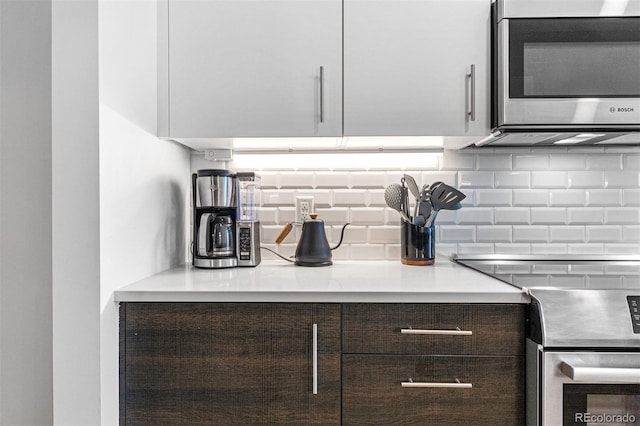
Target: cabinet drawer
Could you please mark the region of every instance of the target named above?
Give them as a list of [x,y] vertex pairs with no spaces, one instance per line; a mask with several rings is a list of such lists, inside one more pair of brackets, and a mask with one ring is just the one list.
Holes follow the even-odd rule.
[[516,304],[489,305],[485,304],[344,304],[342,309],[343,327],[343,353],[454,355],[522,355],[524,340],[524,306]]
[[[524,424],[524,357],[414,356],[371,355],[342,355],[343,384],[343,425],[401,424],[406,425],[520,425]],[[453,385],[458,387],[419,387],[428,385],[433,386]],[[412,383],[412,387],[403,387],[402,383]]]

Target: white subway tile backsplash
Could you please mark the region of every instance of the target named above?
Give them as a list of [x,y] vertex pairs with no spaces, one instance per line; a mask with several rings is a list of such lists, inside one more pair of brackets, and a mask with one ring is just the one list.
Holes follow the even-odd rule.
[[550,157],[550,170],[584,170],[586,163],[586,159],[585,155],[575,154],[551,154]]
[[584,242],[586,238],[586,231],[584,226],[549,226],[550,240],[552,243],[567,242]]
[[386,178],[387,176],[385,172],[351,172],[351,188],[378,189],[384,189],[386,186]]
[[476,244],[462,243],[458,245],[458,252],[461,254],[490,254],[494,253],[495,248],[493,244]]
[[296,191],[292,190],[263,190],[261,195],[262,201],[262,205],[267,207],[276,206],[281,206],[288,205],[293,206],[295,205],[294,201],[295,199]]
[[532,172],[531,176],[532,188],[566,188],[568,183],[568,173],[561,171],[546,171],[542,172]]
[[627,170],[625,171],[609,171],[605,172],[605,188],[636,188],[640,187],[640,172]]
[[568,253],[568,244],[554,243],[556,244],[532,244],[532,254],[561,254]]
[[262,171],[257,173],[261,179],[260,183],[262,189],[276,189],[280,187],[279,178],[281,172],[267,171]]
[[331,208],[316,208],[316,213],[318,213],[318,219],[322,219],[326,224],[336,224],[340,225],[349,222],[349,209],[344,207],[335,207]]
[[483,206],[506,207],[511,206],[512,202],[512,191],[507,189],[480,189],[476,191],[476,201],[478,206]]
[[385,209],[380,207],[356,207],[350,208],[351,216],[351,223],[356,224],[371,225],[375,225],[379,224],[383,221]]
[[586,243],[576,243],[574,244],[568,244],[568,253],[577,254],[604,254],[604,244]]
[[582,190],[552,190],[549,192],[550,206],[582,206],[586,205],[586,192]]
[[369,230],[368,241],[372,243],[399,244],[401,239],[401,230],[400,226],[386,225],[388,226],[372,226],[368,227]]
[[494,172],[480,172],[464,171],[459,173],[459,188],[493,188],[494,184]]
[[[403,173],[412,174],[420,186],[438,181],[460,188],[467,197],[459,211],[440,211],[437,219],[436,248],[438,253],[576,253],[640,253],[640,156],[637,151],[550,149],[523,148],[514,150],[472,150],[465,152],[447,152],[440,156],[431,155],[426,162],[411,156],[409,161],[387,163],[385,167],[360,166],[352,162],[354,155],[336,161],[326,162],[335,155],[316,156],[303,167],[292,158],[280,161],[278,167],[272,167],[260,156],[256,157],[257,167],[245,162],[246,170],[261,170],[263,189],[260,214],[263,245],[276,247],[272,242],[280,232],[283,225],[294,220],[295,195],[313,195],[317,212],[324,221],[331,246],[339,240],[341,226],[348,221],[354,223],[346,229],[343,245],[333,253],[335,259],[381,259],[400,260],[400,215],[387,207],[384,198],[384,189],[390,183],[399,183]],[[297,226],[284,245],[275,249],[287,255],[293,254],[301,230]],[[386,154],[377,156],[377,164],[382,165]],[[264,252],[265,259],[272,255]]]
[[462,153],[458,151],[449,150],[445,150],[442,157],[441,162],[441,170],[475,170],[475,162],[476,156],[471,154]]
[[385,196],[384,198],[385,190],[383,189],[376,189],[374,190],[368,190],[369,196],[369,206],[374,207],[385,207],[386,205]]
[[332,198],[333,194],[332,190],[322,189],[314,189],[310,190],[304,189],[297,192],[296,196],[314,196],[314,208],[328,208],[332,206],[333,202]]
[[477,241],[481,243],[484,242],[495,242],[508,243],[512,242],[512,231],[513,231],[511,226],[477,226],[477,231],[476,233]]
[[549,191],[545,189],[543,190],[539,189],[531,190],[523,189],[518,190],[514,190],[514,197],[513,206],[549,206]]
[[330,189],[337,188],[349,188],[351,180],[351,174],[348,172],[330,171],[325,172],[315,172],[315,180],[316,188],[326,188]]
[[[344,233],[343,244],[362,243],[368,243],[368,227],[364,226],[350,225],[345,228]],[[332,238],[329,240],[333,246],[339,242],[341,233],[343,226],[337,225],[330,226]]]
[[622,241],[626,243],[632,243],[636,244],[640,243],[640,226],[635,225],[622,226],[622,234],[623,238]]
[[531,172],[516,171],[514,172],[503,172],[499,171],[495,173],[495,188],[529,188],[531,184]]
[[618,190],[606,189],[591,189],[586,191],[587,206],[620,206],[622,202],[622,191]]
[[476,228],[472,226],[439,225],[439,241],[447,243],[456,242],[475,242],[475,238]]
[[291,223],[295,221],[295,207],[279,207],[277,210],[278,222],[281,224]]
[[640,224],[640,209],[633,207],[612,207],[604,209],[605,219],[605,224]]
[[511,170],[513,164],[512,155],[508,154],[496,154],[494,155],[479,155],[477,161],[477,170]]
[[380,260],[385,259],[385,244],[351,244],[350,247],[350,258],[354,260]]
[[415,177],[419,185],[421,186],[425,184],[429,186],[433,183],[438,181],[443,182],[449,185],[454,187],[458,187],[457,172],[451,171],[423,171],[420,175],[416,174]]
[[261,224],[266,225],[272,225],[278,223],[278,208],[272,207],[261,207],[258,212],[258,216]]
[[545,224],[554,225],[562,225],[567,223],[568,218],[567,209],[565,208],[559,208],[545,207],[543,208],[537,207],[531,209],[531,223],[535,225]]
[[400,244],[386,244],[385,247],[385,259],[388,260],[397,260],[401,259],[401,248]]
[[547,226],[522,226],[518,225],[513,227],[513,242],[519,243],[523,242],[540,243],[544,243],[549,241],[549,230]]
[[456,218],[456,223],[461,225],[476,224],[493,224],[494,220],[493,215],[495,211],[491,208],[484,208],[476,207],[474,208],[464,208],[457,211]]
[[545,170],[549,169],[550,162],[549,155],[535,154],[519,154],[513,156],[513,170]]
[[527,254],[531,252],[531,244],[522,244],[500,243],[495,243],[495,252],[498,253],[521,254]]
[[568,208],[568,224],[572,225],[581,224],[604,224],[604,208],[588,207],[582,207],[580,208]]
[[631,170],[636,171],[640,170],[640,155],[637,155],[629,154],[624,156],[623,163],[625,171],[626,170]]
[[622,226],[608,226],[587,226],[586,229],[587,233],[587,237],[586,242],[607,243],[611,243],[622,242]]
[[352,206],[357,207],[366,207],[369,203],[369,195],[367,191],[362,189],[337,189],[333,191],[333,205],[339,207],[348,207]]
[[604,172],[594,171],[573,171],[568,173],[569,179],[569,188],[604,188]]
[[313,188],[315,185],[315,173],[311,172],[286,172],[280,174],[280,188]]
[[617,154],[605,154],[603,155],[589,155],[587,158],[587,170],[605,170],[609,171],[614,170],[620,170],[623,168],[622,155]]
[[640,189],[627,189],[623,190],[623,205],[626,206],[640,206]]
[[530,216],[530,209],[528,208],[512,207],[514,208],[501,208],[495,210],[495,224],[499,225],[502,224],[529,224],[531,219]]

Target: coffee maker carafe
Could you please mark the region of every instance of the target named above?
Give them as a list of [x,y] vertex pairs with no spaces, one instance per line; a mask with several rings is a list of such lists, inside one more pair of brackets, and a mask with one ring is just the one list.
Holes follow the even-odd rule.
[[238,262],[236,251],[237,191],[236,175],[228,170],[212,169],[200,170],[192,175],[192,183],[194,208],[193,265],[200,268],[225,268],[237,266]]

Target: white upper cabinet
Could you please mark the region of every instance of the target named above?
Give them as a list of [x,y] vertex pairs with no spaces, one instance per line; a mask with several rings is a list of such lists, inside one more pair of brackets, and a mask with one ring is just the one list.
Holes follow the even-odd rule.
[[[461,136],[485,135],[489,134],[490,85],[490,0],[344,0],[344,134],[349,136],[364,135],[454,135]],[[472,65],[476,75],[470,77]],[[473,108],[474,116],[469,114]]]
[[164,13],[168,22],[167,34],[160,28],[159,35],[168,39],[168,52],[159,51],[159,60],[168,62],[168,70],[159,72],[159,136],[181,138],[270,137],[301,136],[340,136],[342,132],[342,0],[173,0],[160,2],[160,22],[162,28]]

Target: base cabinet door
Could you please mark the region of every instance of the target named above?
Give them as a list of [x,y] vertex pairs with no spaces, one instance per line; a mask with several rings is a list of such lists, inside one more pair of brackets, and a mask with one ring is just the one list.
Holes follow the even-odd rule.
[[157,425],[170,424],[193,425],[311,424],[331,425],[340,423],[340,307],[335,304],[228,303],[122,303],[120,320],[120,423],[130,425]]
[[343,425],[457,425],[518,426],[524,424],[524,396],[523,357],[500,357],[381,355],[343,355]]

